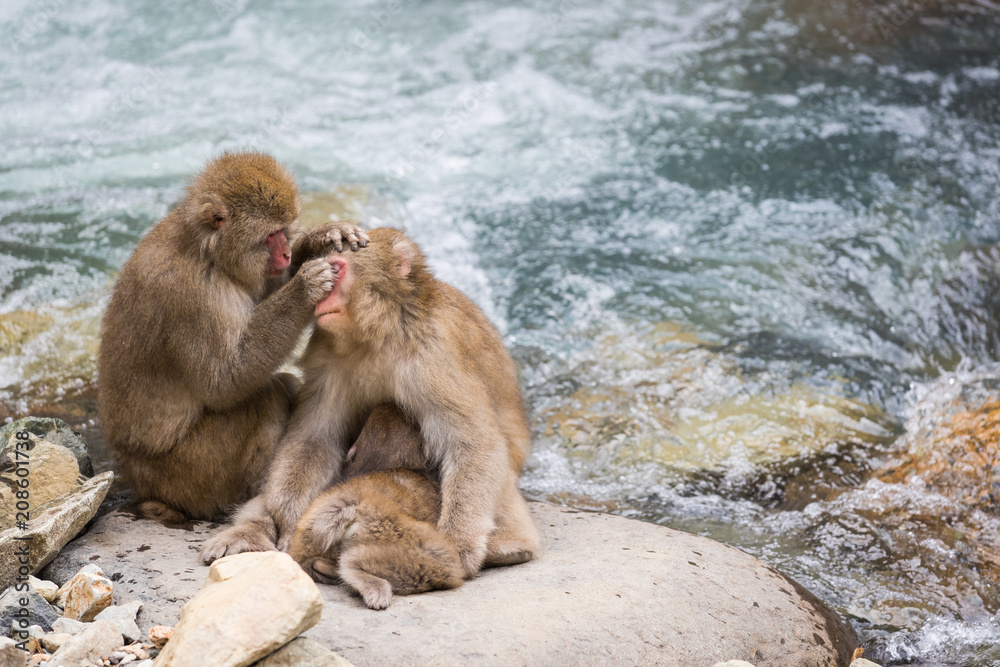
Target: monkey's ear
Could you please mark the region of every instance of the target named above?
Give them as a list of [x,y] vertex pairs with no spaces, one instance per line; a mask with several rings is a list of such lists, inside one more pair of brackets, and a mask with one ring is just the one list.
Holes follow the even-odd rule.
[[396,270],[399,277],[404,277],[410,274],[413,262],[417,255],[417,248],[412,242],[402,237],[393,244],[393,251],[398,261],[398,265]]
[[202,222],[217,229],[224,225],[229,219],[229,211],[222,199],[217,194],[209,194],[204,198],[199,212],[199,216]]

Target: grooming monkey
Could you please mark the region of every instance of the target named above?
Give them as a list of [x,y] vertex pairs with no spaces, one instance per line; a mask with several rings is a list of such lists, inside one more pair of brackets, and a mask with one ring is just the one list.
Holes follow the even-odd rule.
[[183,200],[144,237],[120,273],[102,323],[98,384],[99,410],[107,442],[144,515],[167,520],[214,517],[258,490],[294,404],[299,382],[291,375],[274,373],[289,356],[318,303],[334,285],[335,269],[327,259],[312,259],[322,247],[342,249],[345,238],[355,249],[368,241],[365,234],[349,223],[334,223],[305,234],[290,248],[300,207],[294,180],[276,160],[259,152],[221,154],[191,181]]
[[356,442],[348,452],[343,473],[344,481],[323,493],[312,503],[297,525],[289,552],[308,574],[321,583],[336,583],[338,579],[358,592],[371,609],[384,609],[390,605],[394,593],[402,595],[459,587],[463,582],[464,572],[458,550],[448,536],[435,527],[441,511],[438,485],[425,474],[426,462],[418,430],[390,403],[373,410]]
[[518,487],[518,477],[530,449],[528,426],[512,360],[495,328],[475,305],[459,291],[432,276],[417,245],[398,230],[383,228],[371,231],[369,247],[356,253],[333,255],[338,277],[332,292],[316,305],[317,326],[300,363],[306,376],[300,399],[261,495],[250,501],[237,515],[234,525],[210,540],[201,551],[206,562],[235,552],[287,548],[298,520],[317,495],[339,480],[345,452],[371,408],[392,401],[418,424],[429,466],[440,473],[441,510],[437,525],[458,547],[466,576],[474,576],[483,565],[513,564],[530,560],[538,549],[538,536]]

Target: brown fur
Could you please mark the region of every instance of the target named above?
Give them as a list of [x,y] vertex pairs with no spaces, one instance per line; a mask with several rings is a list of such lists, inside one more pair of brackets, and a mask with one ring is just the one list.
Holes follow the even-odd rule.
[[[315,248],[292,244],[300,204],[293,178],[270,156],[257,153],[227,153],[215,159],[191,183],[183,200],[146,235],[120,273],[103,321],[98,380],[99,409],[107,442],[144,515],[175,521],[178,511],[190,517],[209,518],[224,512],[238,501],[257,491],[291,412],[299,382],[290,376],[274,373],[290,354],[303,329],[310,323],[314,306],[332,287],[335,273],[327,260],[304,261]],[[300,269],[294,277],[279,264],[290,261]],[[308,238],[312,245],[325,237],[318,231]]]
[[[235,526],[216,537],[203,551],[203,558],[271,546],[250,524],[273,519],[282,547],[289,542],[295,525],[315,497],[339,479],[345,450],[373,405],[393,401],[418,422],[428,462],[440,473],[442,504],[438,525],[459,547],[466,576],[472,576],[485,564],[509,564],[529,560],[538,550],[538,536],[516,482],[531,446],[514,364],[499,335],[482,312],[463,294],[432,276],[418,247],[400,231],[384,228],[371,231],[370,247],[358,253],[336,257],[341,269],[333,293],[316,306],[322,312],[301,364],[306,376],[301,396],[263,493],[253,507],[241,513]],[[262,505],[267,515],[254,514]]]
[[418,430],[391,404],[375,408],[348,456],[344,471],[345,481],[322,494],[312,503],[297,526],[289,552],[310,576],[322,583],[335,583],[338,578],[358,592],[370,608],[383,609],[389,606],[393,594],[403,595],[457,587],[462,584],[464,574],[458,550],[449,538],[435,526],[441,512],[438,486],[424,474],[425,458]]

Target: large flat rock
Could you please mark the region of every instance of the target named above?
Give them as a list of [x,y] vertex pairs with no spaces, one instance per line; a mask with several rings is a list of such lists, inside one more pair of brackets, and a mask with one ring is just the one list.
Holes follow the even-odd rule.
[[[388,664],[629,665],[648,664],[707,665],[739,658],[761,667],[769,665],[824,666],[845,665],[858,642],[852,630],[807,591],[777,571],[744,552],[709,539],[621,517],[532,503],[532,512],[541,530],[545,552],[535,562],[490,570],[456,590],[396,598],[388,611],[372,611],[341,587],[321,586],[324,602],[322,620],[306,634],[359,666]],[[89,532],[70,544],[42,575],[61,584],[85,564],[95,562],[116,582],[115,605],[138,599],[144,601],[138,622],[144,631],[153,624],[176,624],[182,604],[200,590],[209,569],[197,559],[201,544],[219,528],[215,524],[195,523],[185,528],[168,528],[118,511],[100,518]]]

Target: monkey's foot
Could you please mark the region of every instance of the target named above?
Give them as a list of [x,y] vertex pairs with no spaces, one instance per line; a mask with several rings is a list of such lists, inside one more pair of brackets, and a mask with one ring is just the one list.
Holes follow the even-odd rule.
[[201,551],[201,559],[207,564],[225,556],[248,552],[274,551],[276,547],[268,532],[255,523],[247,525],[235,525],[228,528],[206,542]]
[[144,518],[153,520],[161,523],[168,524],[184,523],[188,518],[182,513],[157,500],[149,500],[139,504],[137,508],[139,514]]
[[484,567],[492,567],[513,565],[527,562],[533,559],[534,555],[533,551],[525,548],[517,544],[503,544],[501,545],[491,545],[489,552],[484,563]]

